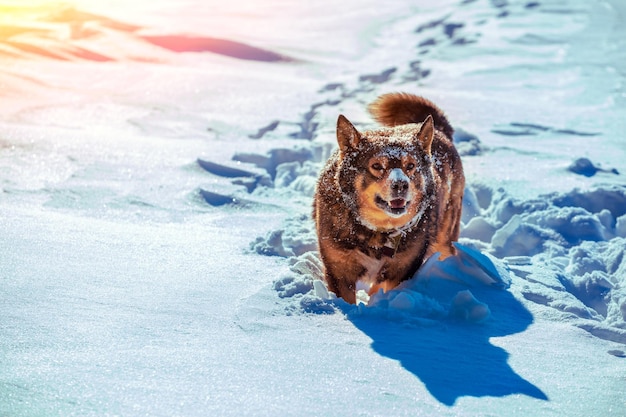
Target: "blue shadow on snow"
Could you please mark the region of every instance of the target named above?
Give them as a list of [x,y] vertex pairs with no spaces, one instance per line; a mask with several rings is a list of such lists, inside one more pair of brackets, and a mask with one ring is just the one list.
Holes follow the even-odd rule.
[[489,338],[514,334],[524,331],[533,321],[532,314],[507,291],[484,286],[471,288],[472,293],[481,301],[486,303],[491,311],[491,318],[480,324],[473,324],[459,321],[447,320],[440,325],[412,327],[393,321],[369,316],[354,316],[349,318],[356,327],[373,339],[372,348],[381,355],[399,361],[402,366],[422,381],[430,393],[439,401],[448,406],[454,405],[457,399],[464,396],[481,397],[485,396],[500,397],[515,394],[521,394],[542,400],[548,400],[546,393],[516,373],[507,362],[509,354],[503,349],[489,343]]

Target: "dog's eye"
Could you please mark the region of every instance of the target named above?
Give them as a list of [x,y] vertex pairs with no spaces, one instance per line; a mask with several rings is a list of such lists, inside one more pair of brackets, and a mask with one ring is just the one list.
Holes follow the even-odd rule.
[[411,170],[415,169],[416,165],[413,163],[408,163],[406,167],[407,172],[408,171],[412,171]]
[[373,164],[372,163],[371,169],[375,171],[380,171],[384,170],[383,165],[377,162]]

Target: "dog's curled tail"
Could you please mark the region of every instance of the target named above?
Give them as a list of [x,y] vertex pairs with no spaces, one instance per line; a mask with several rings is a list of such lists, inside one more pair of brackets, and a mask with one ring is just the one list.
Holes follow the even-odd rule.
[[430,114],[433,118],[435,128],[443,132],[448,138],[452,138],[453,133],[453,129],[442,110],[431,101],[423,97],[407,93],[389,93],[380,96],[368,106],[368,110],[377,122],[389,127],[411,123],[422,123]]

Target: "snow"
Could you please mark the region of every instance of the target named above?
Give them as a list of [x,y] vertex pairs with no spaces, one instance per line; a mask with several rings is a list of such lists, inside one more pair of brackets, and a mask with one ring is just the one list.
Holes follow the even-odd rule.
[[[0,416],[269,415],[623,415],[626,330],[626,150],[624,140],[626,9],[622,1],[446,1],[431,5],[396,0],[384,3],[369,1],[327,2],[218,2],[165,0],[136,2],[78,0],[73,4],[0,2],[0,208],[0,300]],[[338,114],[344,114],[360,131],[376,128],[365,107],[380,94],[394,91],[423,94],[444,109],[453,126],[467,181],[458,254],[443,261],[431,257],[414,277],[389,293],[360,294],[361,305],[350,305],[327,291],[318,254],[310,207],[317,176],[336,146],[335,130]]]

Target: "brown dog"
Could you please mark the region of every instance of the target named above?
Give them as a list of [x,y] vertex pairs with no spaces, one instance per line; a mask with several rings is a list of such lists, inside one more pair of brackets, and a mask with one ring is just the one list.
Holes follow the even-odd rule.
[[328,161],[319,178],[314,199],[313,215],[317,226],[319,251],[324,265],[326,282],[330,290],[351,304],[356,302],[357,281],[371,294],[381,289],[388,291],[412,276],[429,256],[437,252],[444,258],[456,252],[451,242],[458,240],[465,179],[460,158],[452,142],[453,130],[442,111],[428,99],[405,93],[394,93],[381,96],[369,106],[369,111],[378,122],[389,127],[360,132],[341,114],[338,119],[337,129],[338,148]]

